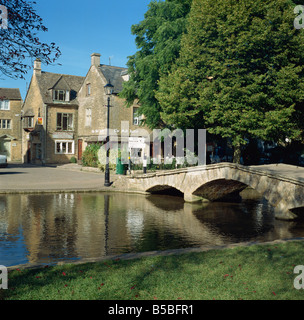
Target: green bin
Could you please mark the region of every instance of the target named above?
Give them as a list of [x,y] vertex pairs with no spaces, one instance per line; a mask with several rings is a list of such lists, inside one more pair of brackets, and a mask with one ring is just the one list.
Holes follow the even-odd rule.
[[116,174],[121,175],[126,175],[126,165],[122,164],[121,162],[121,158],[117,158],[116,165]]

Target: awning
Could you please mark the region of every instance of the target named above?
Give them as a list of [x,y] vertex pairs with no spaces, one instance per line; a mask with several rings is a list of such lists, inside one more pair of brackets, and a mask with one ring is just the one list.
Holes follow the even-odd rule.
[[1,135],[0,138],[0,139],[11,140],[16,140],[18,139],[10,135],[4,134],[5,135]]

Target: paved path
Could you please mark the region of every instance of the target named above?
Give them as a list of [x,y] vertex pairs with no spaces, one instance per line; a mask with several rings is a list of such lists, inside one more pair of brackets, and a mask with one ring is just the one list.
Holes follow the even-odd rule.
[[[110,188],[104,187],[104,173],[98,172],[82,171],[82,167],[76,164],[72,164],[48,166],[16,165],[11,164],[6,168],[0,168],[0,193],[28,192],[83,191],[114,191],[114,187],[112,185]],[[258,169],[267,173],[279,175],[285,177],[304,181],[304,168],[282,164],[269,164],[271,165],[253,166],[249,168]],[[113,172],[110,176],[112,182],[118,181],[123,176],[118,176]],[[115,190],[119,189],[121,183],[117,182]],[[83,170],[89,170],[84,168]]]
[[[17,165],[10,165],[6,168],[0,168],[0,193],[25,192],[33,192],[76,191],[96,191],[109,190],[109,188],[104,187],[104,174],[100,172],[99,173],[93,172],[81,171],[81,166],[70,164],[69,165],[57,166],[49,166],[41,167],[43,166]],[[111,181],[112,181],[118,178],[114,173],[111,177]]]
[[258,165],[260,166],[250,166],[250,168],[257,169],[261,171],[264,171],[270,174],[274,174],[277,175],[291,179],[299,180],[300,181],[304,181],[304,167],[297,167],[297,166],[280,163],[281,164]]

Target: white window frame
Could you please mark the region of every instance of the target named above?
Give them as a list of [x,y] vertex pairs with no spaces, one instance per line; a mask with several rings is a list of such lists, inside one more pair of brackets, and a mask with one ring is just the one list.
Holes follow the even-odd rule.
[[24,119],[25,123],[24,124],[24,128],[34,128],[34,117],[25,117]]
[[[57,112],[56,117],[56,130],[59,131],[74,131],[74,115],[73,113],[69,113]],[[59,127],[58,121],[58,117],[59,113],[61,116],[61,124]],[[64,118],[66,118],[66,129],[64,129]]]
[[70,101],[70,91],[66,90],[55,89],[53,92],[53,100],[55,101],[59,101],[63,102],[66,101]]
[[[55,140],[55,154],[70,155],[74,155],[75,153],[75,144],[74,140]],[[68,152],[68,144],[71,143],[72,145],[72,152]],[[57,145],[60,144],[60,150],[58,153],[57,149]],[[64,153],[64,144],[66,144],[66,150]]]
[[10,109],[10,101],[8,100],[0,100],[0,110],[3,111],[9,111]]
[[[0,119],[0,129],[8,130],[12,129],[12,123],[11,119]],[[4,127],[3,124],[3,123],[5,123]],[[9,128],[8,126],[9,123]]]

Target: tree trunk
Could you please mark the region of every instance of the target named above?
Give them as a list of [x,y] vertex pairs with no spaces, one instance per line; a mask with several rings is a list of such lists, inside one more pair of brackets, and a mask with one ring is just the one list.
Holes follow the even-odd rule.
[[234,149],[233,162],[234,163],[240,164],[241,158],[241,145],[239,144],[235,146],[234,145]]

